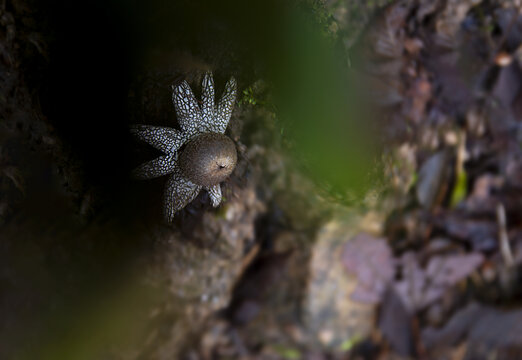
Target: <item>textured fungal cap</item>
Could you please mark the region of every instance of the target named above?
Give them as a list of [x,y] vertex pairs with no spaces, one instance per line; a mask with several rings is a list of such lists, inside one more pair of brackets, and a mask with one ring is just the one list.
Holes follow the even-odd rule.
[[232,172],[236,165],[237,159],[237,155],[235,146],[231,139],[222,134],[214,133],[204,133],[191,140],[181,154],[179,163],[182,172],[185,177],[195,184],[208,187],[216,185],[226,179]]

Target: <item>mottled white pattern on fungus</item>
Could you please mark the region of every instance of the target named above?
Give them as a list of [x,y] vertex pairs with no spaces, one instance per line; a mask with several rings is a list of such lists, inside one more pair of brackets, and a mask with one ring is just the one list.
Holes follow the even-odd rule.
[[[144,125],[135,125],[131,127],[131,131],[135,136],[166,154],[141,165],[132,172],[137,179],[150,179],[170,174],[165,190],[163,207],[165,219],[171,223],[175,213],[183,208],[197,196],[202,188],[208,191],[213,206],[217,207],[221,202],[222,197],[220,183],[227,178],[235,168],[237,157],[235,146],[231,139],[223,135],[229,122],[236,97],[237,87],[234,77],[227,82],[222,98],[216,107],[214,100],[214,83],[212,75],[209,71],[204,77],[202,84],[202,105],[198,105],[197,101],[188,83],[184,81],[179,85],[172,87],[172,98],[181,131],[172,128]],[[183,151],[178,155],[181,146],[185,146]]]

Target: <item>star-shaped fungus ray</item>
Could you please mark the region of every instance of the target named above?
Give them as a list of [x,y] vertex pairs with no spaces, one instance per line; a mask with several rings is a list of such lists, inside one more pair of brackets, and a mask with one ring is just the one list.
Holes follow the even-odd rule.
[[182,133],[177,130],[172,128],[155,126],[141,125],[135,125],[130,128],[131,133],[141,140],[148,143],[157,149],[167,154],[172,154],[176,152],[186,140]]
[[[173,87],[173,101],[181,128],[191,135],[204,132],[211,132],[224,133],[228,125],[236,98],[237,86],[236,80],[232,77],[225,86],[225,90],[221,99],[216,109],[214,97],[215,92],[214,87],[214,81],[211,73],[207,72],[204,77],[202,83],[202,105],[200,110],[194,95],[187,82],[183,81],[180,85]],[[189,119],[188,123],[185,119]]]
[[209,187],[205,187],[205,190],[209,193],[213,207],[217,207],[221,202],[222,197],[221,186],[219,184]]
[[179,168],[177,166],[173,173],[169,178],[167,182],[164,194],[164,213],[165,219],[171,223],[175,213],[183,208],[195,198],[199,193],[202,187],[193,183],[189,180],[183,177]]
[[213,77],[210,72],[207,72],[204,77],[202,83],[202,110],[203,122],[205,127],[208,131],[212,131],[212,127],[211,125],[214,119],[215,115],[215,102],[214,100],[215,94]]
[[139,166],[133,170],[132,175],[137,179],[145,180],[154,178],[166,175],[174,171],[174,170],[177,165],[177,153],[161,156],[155,159],[147,162]]
[[216,126],[215,131],[223,134],[227,128],[232,112],[233,107],[235,102],[237,90],[237,84],[235,78],[232,77],[227,83],[223,94],[221,100],[218,105],[216,113],[216,118],[213,123]]
[[182,131],[191,137],[198,133],[202,127],[202,112],[192,91],[189,85],[185,80],[179,85],[173,87],[172,99],[175,107],[177,117]]

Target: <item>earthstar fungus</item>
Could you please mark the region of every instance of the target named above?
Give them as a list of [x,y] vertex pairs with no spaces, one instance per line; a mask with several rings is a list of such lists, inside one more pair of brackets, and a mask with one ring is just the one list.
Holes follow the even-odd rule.
[[148,143],[165,154],[141,165],[133,171],[134,178],[143,179],[150,179],[170,174],[165,188],[163,209],[165,218],[168,222],[172,221],[175,213],[183,208],[195,198],[203,188],[209,192],[212,205],[216,208],[221,202],[222,197],[220,183],[228,177],[234,169],[237,161],[237,153],[233,141],[224,134],[230,119],[236,97],[237,85],[233,76],[227,83],[222,97],[219,103],[215,106],[214,97],[214,83],[212,74],[208,71],[203,78],[202,87],[202,102],[200,107],[187,81],[172,87],[173,92],[172,97],[181,131],[172,128],[144,125],[135,125],[131,127],[131,132],[138,138]]

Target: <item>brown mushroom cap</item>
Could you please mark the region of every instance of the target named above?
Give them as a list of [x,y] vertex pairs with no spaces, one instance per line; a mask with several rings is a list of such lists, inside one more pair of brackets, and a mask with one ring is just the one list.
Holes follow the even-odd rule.
[[226,136],[218,133],[204,133],[191,140],[182,152],[179,159],[179,165],[184,176],[195,184],[208,187],[218,184],[227,178],[235,168],[237,160],[237,155],[235,146],[232,140]]

